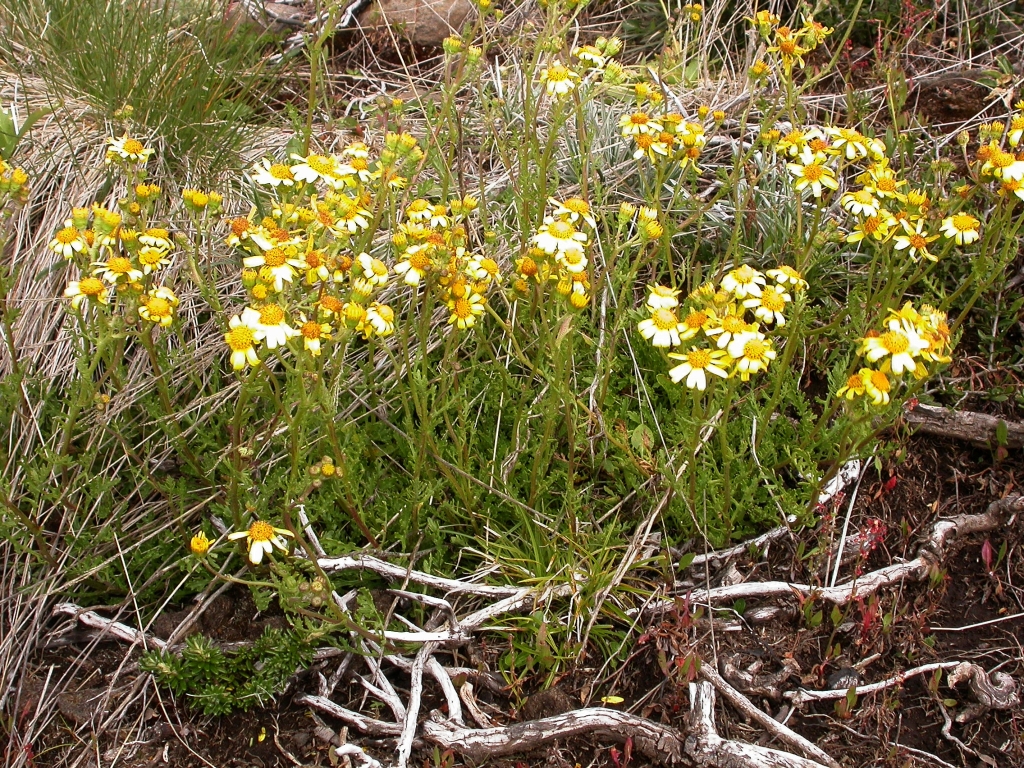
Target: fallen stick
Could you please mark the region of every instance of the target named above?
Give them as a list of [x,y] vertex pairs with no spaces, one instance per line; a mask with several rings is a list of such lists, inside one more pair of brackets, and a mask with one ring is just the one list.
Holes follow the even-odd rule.
[[839,768],[839,764],[825,752],[809,741],[758,708],[743,694],[731,685],[709,664],[701,664],[699,675],[708,682],[734,707],[743,715],[762,726],[769,734],[779,741],[798,750],[809,758],[832,768]]
[[476,729],[461,727],[449,721],[433,717],[422,724],[425,739],[445,749],[451,749],[474,760],[484,760],[520,752],[529,752],[551,741],[584,734],[595,734],[621,743],[631,736],[635,749],[650,759],[662,764],[680,764],[684,758],[684,742],[682,734],[676,729],[630,714],[604,708],[586,708],[555,716],[499,727]]
[[999,443],[998,439],[1000,424],[1005,425],[1005,441],[1003,445],[1008,448],[1017,448],[1024,447],[1024,423],[1007,421],[987,414],[919,404],[914,408],[904,412],[903,417],[918,432],[957,439],[980,447],[995,448]]
[[[902,685],[907,679],[939,670],[954,669],[962,662],[952,661],[924,665],[898,674],[879,682],[855,687],[853,690],[858,697],[893,687]],[[808,702],[836,700],[846,698],[850,689],[834,689],[815,691],[801,688],[796,691],[784,693],[784,697],[796,708]]]
[[[908,562],[895,564],[860,576],[848,582],[832,587],[823,587],[781,581],[755,582],[690,591],[690,603],[712,605],[743,599],[786,597],[804,599],[813,598],[841,606],[874,593],[885,587],[907,580],[920,580],[926,578],[945,556],[948,543],[951,539],[973,533],[992,531],[1006,524],[1010,517],[1024,511],[1024,496],[1014,495],[992,502],[984,513],[972,515],[959,515],[952,518],[937,521],[919,549],[917,557]],[[648,614],[675,607],[676,603],[673,598],[662,598],[647,604],[643,609],[634,609],[626,613],[633,617],[641,612]]]
[[[823,768],[823,764],[819,762],[769,748],[724,739],[718,735],[714,722],[715,688],[708,682],[689,684],[691,709],[685,746],[687,755],[699,766],[707,766],[715,768]],[[830,759],[826,765],[832,766],[836,763]]]
[[399,737],[402,732],[402,726],[396,723],[392,723],[371,718],[343,707],[324,697],[311,695],[303,695],[294,697],[293,701],[298,704],[308,706],[319,711],[336,718],[361,731],[372,736],[383,737]]
[[80,623],[93,628],[98,629],[114,638],[133,644],[139,644],[145,648],[150,646],[163,651],[167,645],[164,641],[117,621],[103,617],[92,611],[85,610],[76,604],[66,602],[55,605],[53,609],[53,614],[57,615],[61,614],[74,616]]

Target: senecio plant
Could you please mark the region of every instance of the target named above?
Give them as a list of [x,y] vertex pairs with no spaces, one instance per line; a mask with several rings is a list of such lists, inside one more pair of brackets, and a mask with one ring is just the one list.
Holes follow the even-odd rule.
[[[540,609],[522,627],[544,637],[545,653],[511,651],[504,662],[510,675],[538,663],[549,673],[596,642],[622,647],[609,622],[596,622],[587,600],[607,587],[635,523],[665,498],[660,523],[667,543],[699,535],[714,545],[772,524],[814,524],[820,488],[850,458],[874,455],[903,405],[948,361],[969,311],[1017,252],[1024,179],[1024,112],[983,128],[965,180],[953,182],[951,163],[922,164],[900,136],[808,117],[800,102],[805,65],[834,32],[809,19],[792,29],[764,10],[749,20],[762,40],[749,75],[753,98],[740,114],[689,103],[684,82],[704,9],[687,5],[685,45],[655,66],[620,64],[621,42],[614,38],[569,48],[564,39],[582,4],[548,3],[546,23],[521,67],[482,67],[493,47],[485,21],[496,11],[484,2],[475,41],[445,40],[445,78],[422,139],[407,131],[400,101],[380,104],[378,133],[328,151],[300,139],[283,156],[259,158],[239,179],[247,199],[192,187],[172,201],[147,173],[156,151],[129,130],[105,144],[114,197],[72,211],[49,245],[67,263],[66,306],[78,347],[78,374],[53,426],[52,448],[32,476],[62,475],[113,522],[80,538],[92,548],[151,492],[168,501],[196,590],[209,578],[234,580],[232,558],[243,557],[258,606],[276,598],[292,620],[295,646],[386,626],[369,599],[352,616],[336,604],[331,578],[316,566],[317,545],[333,553],[368,548],[420,553],[415,566],[457,576],[484,563],[498,577],[532,584],[571,579],[574,596],[567,621]],[[181,662],[154,655],[147,666],[168,684],[221,712],[231,691],[244,686],[252,658],[222,658],[200,643],[188,650],[208,674],[191,676]],[[508,184],[474,178],[460,152],[475,131]],[[11,205],[24,197],[28,177],[2,163],[0,200]],[[97,565],[91,551],[82,566],[94,578],[120,578],[122,560]],[[140,547],[130,561],[148,577],[159,567]],[[276,671],[249,686],[256,700],[277,684]],[[136,479],[88,479],[123,465]],[[121,507],[111,506],[114,488],[134,486]],[[103,440],[80,440],[99,424]],[[281,669],[303,656],[283,654]],[[7,340],[14,316],[3,312]]]

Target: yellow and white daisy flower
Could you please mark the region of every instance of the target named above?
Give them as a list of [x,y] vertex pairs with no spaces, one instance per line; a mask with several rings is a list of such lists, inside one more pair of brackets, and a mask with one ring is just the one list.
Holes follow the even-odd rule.
[[897,375],[914,370],[917,365],[916,358],[929,347],[928,342],[922,338],[915,329],[895,319],[889,322],[887,331],[877,336],[869,336],[860,340],[859,352],[868,362],[873,363],[886,358],[893,373]]
[[635,136],[642,133],[650,134],[656,136],[662,132],[663,128],[662,123],[654,119],[644,111],[638,111],[630,114],[624,115],[620,118],[619,125],[622,135],[626,137]]
[[384,262],[371,256],[370,254],[363,252],[358,255],[356,259],[355,265],[361,272],[363,278],[375,287],[386,285],[388,278],[389,271]]
[[142,319],[167,328],[174,320],[174,313],[179,304],[179,300],[171,289],[162,286],[155,289],[150,290],[139,306],[138,312]]
[[83,252],[87,246],[84,236],[78,229],[74,227],[71,220],[67,220],[63,228],[57,232],[53,240],[51,240],[48,246],[53,252],[69,260],[73,258],[75,254]]
[[731,341],[727,348],[728,353],[735,361],[735,370],[743,381],[749,380],[751,374],[766,370],[771,360],[775,359],[777,354],[772,347],[771,340],[766,338],[763,333],[756,332],[737,336]]
[[275,188],[281,186],[290,187],[295,185],[296,177],[291,167],[281,163],[273,163],[268,157],[253,165],[252,172],[253,180],[258,184]]
[[337,157],[317,154],[311,154],[306,157],[294,153],[290,156],[299,163],[291,166],[291,171],[295,181],[313,183],[322,180],[329,186],[334,187],[343,185],[343,181],[338,174],[339,162]]
[[72,299],[71,304],[74,309],[79,309],[82,302],[88,300],[103,304],[108,304],[108,289],[102,280],[94,277],[84,277],[78,281],[71,281],[64,292],[64,296]]
[[403,281],[408,285],[417,286],[433,268],[433,261],[430,256],[431,247],[427,245],[412,245],[401,254],[400,260],[394,267],[395,274],[404,275]]
[[248,324],[240,316],[236,315],[229,320],[229,330],[224,336],[225,342],[231,350],[231,362],[233,369],[237,371],[243,369],[246,365],[255,366],[259,365],[260,361],[254,347],[256,341],[256,329]]
[[717,319],[717,323],[705,328],[705,333],[710,337],[717,337],[716,346],[720,349],[724,349],[737,338],[749,336],[757,332],[757,324],[745,322],[742,311],[732,306],[722,317]]
[[779,267],[767,270],[766,275],[774,280],[780,286],[792,285],[795,291],[800,291],[805,289],[809,286],[801,273],[794,268],[787,265],[780,265]]
[[638,330],[645,339],[650,340],[653,347],[666,348],[681,344],[681,333],[684,327],[673,310],[666,308],[651,310],[651,316],[638,324]]
[[920,257],[935,262],[939,258],[928,250],[929,243],[939,239],[939,235],[928,235],[925,231],[925,221],[922,219],[917,221],[916,226],[908,221],[901,222],[905,233],[894,237],[894,249],[899,250],[906,250],[909,255],[916,260]]
[[864,378],[859,371],[849,376],[845,385],[837,390],[836,397],[851,400],[864,395],[866,390]]
[[607,62],[607,59],[596,46],[590,45],[576,46],[572,51],[572,56],[576,58],[581,62],[591,66],[591,67],[599,69],[603,68]]
[[680,290],[661,285],[651,285],[649,288],[649,294],[646,303],[649,308],[653,310],[662,309],[674,309],[679,306],[679,298]]
[[484,312],[485,298],[479,294],[474,292],[467,296],[453,297],[447,303],[451,313],[448,323],[460,329],[466,329],[473,326],[477,317]]
[[743,301],[743,307],[753,310],[756,318],[766,323],[772,323],[779,326],[785,325],[785,319],[784,312],[786,304],[791,301],[791,295],[779,288],[766,285],[763,289],[760,297],[753,297]]
[[122,256],[113,256],[105,262],[94,262],[93,275],[98,276],[112,284],[123,284],[136,282],[143,277],[143,271],[134,266],[129,258]]
[[146,163],[151,156],[156,153],[154,149],[145,147],[141,142],[125,133],[121,138],[116,139],[111,137],[107,139],[106,161],[108,165],[115,157],[134,163]]
[[241,319],[244,324],[253,329],[254,338],[265,343],[268,349],[273,349],[286,344],[289,339],[299,335],[299,331],[289,325],[286,312],[280,305],[269,303],[258,308],[248,307],[242,312]]
[[890,393],[891,385],[885,372],[864,368],[859,371],[866,395],[871,398],[874,405],[879,406],[890,403]]
[[766,283],[765,275],[747,265],[743,265],[726,273],[721,282],[722,289],[730,293],[737,299],[743,299],[750,296],[757,297],[761,295],[763,287]]
[[304,348],[314,356],[319,356],[321,353],[321,341],[330,339],[331,327],[329,323],[320,323],[314,320],[307,319],[305,315],[300,313],[299,318],[300,322],[299,329],[299,333],[302,338]]
[[249,552],[248,559],[253,565],[260,565],[265,555],[270,555],[275,547],[283,552],[289,552],[289,547],[285,538],[295,536],[289,530],[274,527],[263,521],[254,521],[247,531],[232,532],[228,536],[228,540],[235,540],[246,539]]
[[967,245],[976,241],[980,238],[980,221],[976,218],[967,214],[959,213],[943,219],[940,232],[948,239],[952,239],[959,245]]
[[551,255],[568,251],[582,252],[588,239],[585,233],[577,230],[575,226],[569,221],[562,219],[557,220],[552,217],[546,217],[542,226],[538,229],[538,233],[532,237],[533,243],[546,254]]
[[852,214],[866,217],[871,216],[877,216],[881,207],[881,203],[875,197],[870,189],[863,188],[856,191],[849,191],[843,194],[840,200],[842,207]]
[[371,329],[374,335],[385,337],[394,333],[395,327],[395,314],[393,309],[388,305],[377,302],[373,302],[367,309],[364,321],[364,333],[369,337]]
[[142,245],[146,245],[168,251],[174,249],[174,244],[167,229],[163,228],[149,228],[138,236],[138,240]]
[[540,82],[544,84],[549,96],[562,98],[572,92],[580,81],[580,75],[573,70],[561,64],[560,60],[556,59],[548,66],[540,72]]
[[591,226],[592,229],[596,229],[596,220],[592,213],[590,205],[584,200],[578,197],[571,197],[561,202],[552,196],[547,200],[555,209],[552,215],[557,218],[566,218],[574,224],[581,219]]
[[798,191],[809,190],[815,198],[820,198],[823,194],[825,189],[837,190],[839,185],[833,170],[825,164],[826,161],[819,156],[814,154],[809,147],[805,146],[799,157],[799,162],[787,164],[788,171],[795,177],[794,188]]
[[290,263],[286,252],[283,248],[274,247],[264,252],[243,258],[243,266],[250,269],[260,269],[266,272],[273,281],[274,290],[279,293],[283,291],[283,282],[292,283],[297,269]]
[[868,157],[870,141],[858,131],[850,128],[826,127],[825,131],[832,140],[832,146],[838,150],[850,161]]
[[680,337],[684,341],[694,338],[701,331],[706,331],[714,326],[717,322],[717,318],[712,310],[696,309],[690,310],[682,320],[681,324]]
[[669,357],[683,362],[669,370],[669,376],[674,383],[678,383],[685,378],[685,386],[691,389],[696,389],[703,392],[707,387],[707,373],[725,378],[729,375],[721,365],[721,361],[727,357],[727,352],[720,350],[712,350],[700,348],[694,348],[685,353],[668,353]]

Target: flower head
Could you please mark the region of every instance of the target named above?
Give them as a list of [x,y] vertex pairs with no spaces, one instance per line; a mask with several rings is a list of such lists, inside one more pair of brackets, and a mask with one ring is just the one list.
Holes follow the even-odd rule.
[[253,180],[259,184],[272,187],[284,186],[289,187],[294,186],[296,182],[295,174],[290,166],[279,163],[273,163],[265,157],[261,162],[253,165]]
[[572,92],[580,80],[580,75],[573,70],[561,64],[560,60],[556,59],[546,68],[541,71],[539,80],[543,83],[549,96],[562,97]]
[[683,362],[669,370],[669,376],[673,382],[677,383],[685,378],[685,386],[691,389],[706,390],[708,373],[724,378],[729,375],[721,363],[728,356],[724,350],[713,349],[694,348],[683,354],[675,353],[669,353],[669,357]]
[[667,308],[651,309],[651,316],[638,324],[638,330],[644,338],[650,340],[653,346],[665,348],[679,345],[682,340],[680,335],[683,327],[674,311]]
[[109,163],[118,158],[131,163],[140,163],[145,164],[151,156],[156,153],[154,149],[145,147],[141,142],[126,133],[119,139],[107,138],[106,162]]
[[206,536],[204,532],[200,532],[190,539],[190,550],[193,555],[198,558],[205,557],[209,550],[211,545],[210,541]]
[[284,537],[295,537],[290,531],[272,526],[266,522],[257,520],[245,531],[234,532],[228,535],[228,540],[246,539],[249,552],[248,558],[252,564],[257,565],[262,562],[264,555],[270,555],[274,547],[284,552],[288,552],[288,545]]
[[726,273],[721,282],[722,289],[730,293],[737,299],[743,299],[749,296],[759,297],[766,282],[764,274],[747,265],[743,265]]
[[225,341],[231,351],[231,364],[235,371],[245,368],[246,364],[252,366],[259,365],[260,361],[254,347],[257,342],[256,335],[256,329],[248,324],[240,316],[236,315],[229,320],[229,331],[224,335]]
[[171,289],[162,286],[151,290],[141,302],[138,310],[140,317],[144,320],[166,327],[170,325],[174,318],[174,312],[179,304],[179,300]]
[[81,232],[72,225],[72,221],[68,220],[63,228],[57,232],[53,240],[49,243],[48,247],[54,252],[62,256],[66,259],[72,259],[76,253],[82,252],[86,247],[86,242]]
[[88,300],[103,304],[108,304],[108,290],[105,284],[100,279],[93,277],[84,277],[80,280],[70,282],[64,292],[64,296],[72,299],[71,304],[74,309],[79,309],[82,302]]
[[771,340],[766,338],[764,334],[757,332],[736,336],[727,347],[728,354],[736,361],[736,370],[743,381],[749,380],[751,374],[766,370],[771,360],[775,359],[777,355],[771,344]]
[[959,245],[966,245],[977,241],[980,236],[980,221],[971,215],[959,213],[945,218],[942,223],[941,231],[947,239],[952,239]]

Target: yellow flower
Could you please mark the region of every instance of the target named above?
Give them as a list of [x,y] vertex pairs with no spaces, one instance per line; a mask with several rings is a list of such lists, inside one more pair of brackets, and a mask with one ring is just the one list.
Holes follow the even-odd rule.
[[386,285],[388,278],[388,268],[381,260],[371,257],[370,254],[363,252],[358,255],[356,259],[356,264],[362,272],[362,277],[374,287]]
[[846,238],[846,242],[858,242],[867,238],[878,241],[884,241],[888,239],[891,233],[889,222],[878,215],[873,215],[862,220]]
[[166,327],[172,323],[175,310],[179,304],[179,300],[171,289],[162,286],[150,291],[140,305],[138,310],[142,319]]
[[193,555],[198,558],[205,557],[209,550],[211,545],[210,541],[202,531],[198,533],[190,539],[190,550]]
[[651,309],[651,316],[638,324],[638,330],[644,338],[650,340],[653,346],[663,348],[679,345],[682,340],[680,335],[683,327],[677,316],[671,309],[665,308]]
[[904,234],[894,236],[895,250],[906,250],[909,255],[916,260],[921,257],[934,262],[938,260],[937,256],[931,253],[928,249],[929,244],[938,239],[939,235],[927,235],[924,231],[925,223],[923,219],[916,222],[916,227],[908,221],[902,221]]
[[721,366],[721,361],[727,357],[727,352],[720,350],[712,350],[700,348],[694,348],[683,354],[675,353],[668,353],[669,357],[683,362],[669,370],[669,376],[674,383],[678,383],[685,378],[685,386],[691,389],[705,390],[707,386],[707,376],[708,372],[725,379],[728,375],[727,371]]
[[837,190],[839,185],[833,170],[824,164],[824,160],[807,146],[803,150],[799,158],[800,163],[789,163],[787,167],[791,174],[795,177],[794,188],[799,191],[809,189],[815,198],[821,198],[825,188]]
[[763,287],[760,297],[753,297],[742,302],[743,306],[754,310],[755,317],[767,323],[773,323],[780,326],[785,324],[784,312],[786,303],[791,302],[791,296],[784,291],[772,286]]
[[848,377],[847,384],[836,391],[836,396],[841,398],[844,397],[849,400],[865,395],[865,384],[864,377],[859,373],[855,373]]
[[303,347],[315,357],[321,355],[321,342],[330,338],[331,326],[327,323],[320,323],[314,320],[308,320],[305,315],[300,313],[299,317],[300,323],[298,331],[303,340]]
[[857,130],[848,128],[826,127],[825,132],[832,140],[832,145],[844,155],[847,160],[855,160],[867,157],[869,153],[869,140]]
[[66,259],[72,259],[76,253],[80,253],[86,248],[86,244],[81,232],[72,225],[72,220],[67,220],[63,228],[57,232],[53,240],[50,242],[48,247],[54,252],[62,256]]
[[433,267],[433,262],[429,254],[431,249],[430,245],[412,245],[401,255],[401,259],[394,269],[396,274],[404,275],[404,283],[416,287],[420,282]]
[[749,296],[759,297],[766,282],[764,274],[747,265],[743,265],[726,273],[721,282],[722,289],[730,293],[737,299],[743,299]]
[[779,267],[767,270],[765,274],[773,279],[779,286],[792,285],[795,291],[800,291],[805,289],[809,286],[801,273],[792,267],[785,265],[780,265]]
[[253,180],[258,184],[273,187],[284,186],[289,187],[294,186],[296,179],[291,167],[280,163],[273,163],[265,157],[261,162],[254,165],[252,170]]
[[290,170],[295,181],[314,183],[321,179],[330,186],[335,188],[344,185],[344,181],[338,176],[339,162],[336,157],[316,154],[311,154],[306,157],[292,153],[291,158],[300,162],[295,165],[291,166]]
[[980,236],[980,221],[971,215],[959,213],[945,218],[942,223],[941,231],[948,239],[952,239],[959,245],[966,245],[977,241]]
[[367,308],[363,329],[364,335],[368,338],[371,333],[384,338],[394,333],[395,327],[395,312],[389,305],[375,302]]
[[113,256],[105,262],[97,262],[93,264],[93,274],[101,277],[108,282],[115,284],[119,283],[123,284],[136,282],[143,277],[143,272],[134,266],[129,258],[121,256]]
[[719,319],[717,323],[705,328],[705,333],[711,337],[718,336],[717,345],[718,349],[724,349],[737,338],[744,337],[756,332],[757,325],[746,323],[740,309],[732,307]]
[[546,254],[551,255],[573,251],[581,254],[588,238],[586,234],[577,230],[571,222],[563,219],[556,220],[552,217],[546,217],[543,224],[532,238],[534,244]]
[[637,147],[633,154],[633,159],[639,160],[645,157],[652,163],[658,162],[660,158],[667,158],[669,151],[669,146],[660,140],[659,135],[647,133],[639,133],[634,136],[634,141]]
[[299,331],[289,326],[287,315],[284,309],[277,304],[269,303],[259,308],[247,307],[242,313],[241,320],[247,326],[253,329],[254,337],[257,341],[265,342],[268,349],[273,349],[286,344],[289,339],[299,335]]
[[680,290],[661,285],[652,285],[648,287],[650,292],[647,299],[647,307],[653,310],[662,309],[673,309],[679,305],[678,297],[680,293]]
[[247,363],[251,366],[259,365],[260,361],[254,348],[256,342],[255,329],[244,322],[239,316],[235,315],[229,320],[229,332],[225,334],[224,338],[231,351],[231,364],[236,371],[244,368]]
[[161,228],[149,228],[137,238],[142,245],[146,245],[168,251],[174,248],[173,242],[167,229]]
[[840,200],[842,207],[852,214],[864,216],[877,216],[881,208],[881,204],[874,196],[869,188],[863,188],[856,191],[849,191],[843,194]]
[[108,148],[106,152],[106,161],[108,165],[113,159],[118,158],[133,163],[146,163],[155,152],[153,148],[147,148],[139,141],[130,137],[126,132],[120,139],[107,138]]
[[563,202],[552,197],[548,199],[548,203],[556,207],[553,213],[554,217],[566,218],[571,222],[575,224],[578,220],[582,219],[592,228],[596,228],[596,220],[593,215],[589,204],[584,200],[578,197],[572,197],[568,198]]
[[904,372],[911,372],[917,367],[916,358],[929,347],[928,342],[921,338],[917,331],[906,324],[894,319],[888,323],[889,330],[878,336],[869,336],[860,340],[860,352],[868,362],[874,363],[884,358],[889,358],[887,362],[894,373],[900,375]]
[[285,249],[278,247],[273,247],[268,250],[255,255],[243,258],[243,265],[247,268],[252,269],[261,268],[261,277],[266,269],[267,281],[273,281],[275,291],[279,293],[283,291],[283,282],[292,283],[295,275],[295,267],[290,263]]
[[888,378],[884,372],[866,368],[862,368],[859,373],[866,393],[872,399],[872,403],[877,406],[890,403],[890,390],[891,386]]
[[475,323],[476,317],[483,313],[485,300],[480,294],[474,292],[467,296],[452,297],[447,303],[451,313],[448,323],[460,329],[466,329],[472,327]]
[[557,58],[551,65],[541,71],[540,76],[541,83],[545,84],[546,90],[549,96],[562,97],[572,92],[580,80],[580,76],[573,70],[562,65]]
[[657,136],[664,129],[661,123],[653,119],[645,112],[638,111],[631,114],[624,115],[620,118],[619,125],[623,136],[629,137],[644,133],[651,134]]
[[284,537],[293,537],[294,535],[288,530],[274,527],[263,521],[256,521],[245,531],[234,532],[228,535],[229,540],[247,539],[247,544],[249,551],[248,559],[252,564],[257,565],[261,563],[264,555],[270,555],[275,546],[283,552],[288,552],[288,545]]
[[728,353],[736,362],[736,370],[743,381],[749,380],[751,374],[766,370],[771,360],[775,359],[777,354],[771,345],[771,341],[760,332],[755,332],[740,335],[732,339],[727,348]]
[[576,47],[572,51],[572,56],[576,57],[580,62],[595,68],[599,69],[605,66],[607,59],[597,47],[592,45],[584,45]]
[[71,281],[65,290],[64,296],[72,299],[71,304],[74,309],[79,309],[81,303],[87,299],[102,304],[108,304],[108,290],[102,281],[94,277],[84,277],[79,281]]

